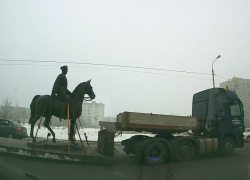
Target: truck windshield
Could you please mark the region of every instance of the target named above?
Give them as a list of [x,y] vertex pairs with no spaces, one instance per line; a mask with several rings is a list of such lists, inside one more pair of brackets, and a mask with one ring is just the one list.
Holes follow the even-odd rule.
[[227,100],[222,98],[218,98],[217,101],[217,106],[218,114],[222,116],[243,116],[244,114],[243,110],[243,106],[241,102],[239,101],[231,100]]
[[231,106],[230,104],[231,115],[234,116],[240,116],[241,114],[241,110],[239,104],[232,104]]

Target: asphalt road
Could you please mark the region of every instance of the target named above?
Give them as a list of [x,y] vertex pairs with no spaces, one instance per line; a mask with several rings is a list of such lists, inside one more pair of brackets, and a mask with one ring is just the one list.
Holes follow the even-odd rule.
[[[247,168],[250,164],[250,143],[247,143],[243,149],[236,149],[234,155],[229,157],[222,157],[215,155],[211,155],[197,158],[192,161],[183,163],[169,163],[164,165],[152,167],[153,166],[139,166],[135,164],[133,156],[128,156],[122,152],[122,146],[118,146],[117,148],[119,152],[114,159],[114,164],[112,167],[108,166],[88,165],[67,163],[60,163],[58,162],[16,157],[0,154],[0,173],[4,171],[4,173],[15,175],[15,173],[24,172],[28,174],[29,179],[34,179],[29,173],[44,177],[44,179],[57,180],[135,180],[166,180],[171,178],[173,180],[236,180],[246,180],[248,176],[248,172]],[[7,171],[2,167],[8,167]],[[21,180],[21,178],[17,179]]]

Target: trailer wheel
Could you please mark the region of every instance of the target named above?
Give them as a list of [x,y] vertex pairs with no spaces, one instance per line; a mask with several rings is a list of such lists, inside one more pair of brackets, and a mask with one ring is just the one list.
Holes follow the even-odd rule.
[[221,146],[222,144],[221,151],[221,155],[224,156],[228,156],[233,154],[235,148],[235,144],[234,140],[230,137],[225,137],[223,140]]
[[145,164],[152,165],[159,165],[165,163],[165,162],[167,159],[169,153],[168,150],[164,144],[160,142],[150,142],[146,147],[143,154],[144,162]]
[[182,141],[177,144],[175,151],[175,159],[180,162],[182,162],[189,161],[193,159],[195,154],[195,148],[194,144],[190,141],[184,140],[186,141]]

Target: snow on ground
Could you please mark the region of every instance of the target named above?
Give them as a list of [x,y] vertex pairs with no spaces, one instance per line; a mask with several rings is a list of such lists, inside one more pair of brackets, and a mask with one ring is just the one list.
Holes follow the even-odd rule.
[[[98,133],[99,129],[91,128],[82,128],[84,129],[79,129],[79,130],[81,137],[82,140],[85,140],[84,134],[85,132],[89,141],[97,141],[98,139]],[[64,127],[52,127],[52,129],[55,133],[56,137],[56,139],[60,139],[67,140],[68,138],[68,128]],[[40,137],[47,138],[47,134],[50,132],[45,127],[41,126],[41,127],[38,131],[37,137]],[[122,136],[119,136],[114,139],[115,142],[120,142],[133,136],[137,134],[122,134]],[[26,126],[28,135],[29,135],[30,130],[30,126],[29,124],[25,124],[24,126],[25,128]],[[34,131],[34,137],[35,135],[37,130],[37,126],[35,126]],[[153,136],[155,135],[149,134],[139,134],[142,135]],[[76,137],[76,140],[79,140],[78,132],[75,137]]]

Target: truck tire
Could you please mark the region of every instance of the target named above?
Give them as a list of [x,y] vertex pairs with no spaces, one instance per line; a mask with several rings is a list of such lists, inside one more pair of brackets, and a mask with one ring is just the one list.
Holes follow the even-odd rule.
[[180,141],[177,145],[175,149],[175,159],[180,162],[182,162],[189,161],[193,159],[195,155],[195,148],[194,144],[190,141],[186,140],[182,141]]
[[230,137],[226,137],[222,140],[221,147],[221,152],[220,152],[222,156],[229,156],[233,154],[235,148],[235,144],[234,140]]
[[146,145],[145,149],[143,153],[143,161],[145,164],[152,165],[157,165],[164,164],[167,159],[169,155],[169,153],[167,147],[161,142],[159,142],[155,141],[157,142],[152,142],[147,145]]
[[126,147],[123,148],[123,151],[128,155],[132,153],[133,154],[135,154],[135,150],[134,149],[136,144],[146,138],[150,138],[148,136],[140,135],[137,135],[133,136],[130,138],[122,141],[121,144]]
[[134,149],[135,153],[135,163],[138,165],[142,165],[143,161],[141,160],[143,159],[142,156],[142,148],[140,148],[144,145],[142,144],[144,143],[140,142],[136,144]]
[[136,139],[140,140],[146,138],[150,137],[149,136],[141,135],[135,135],[129,138],[130,139]]

